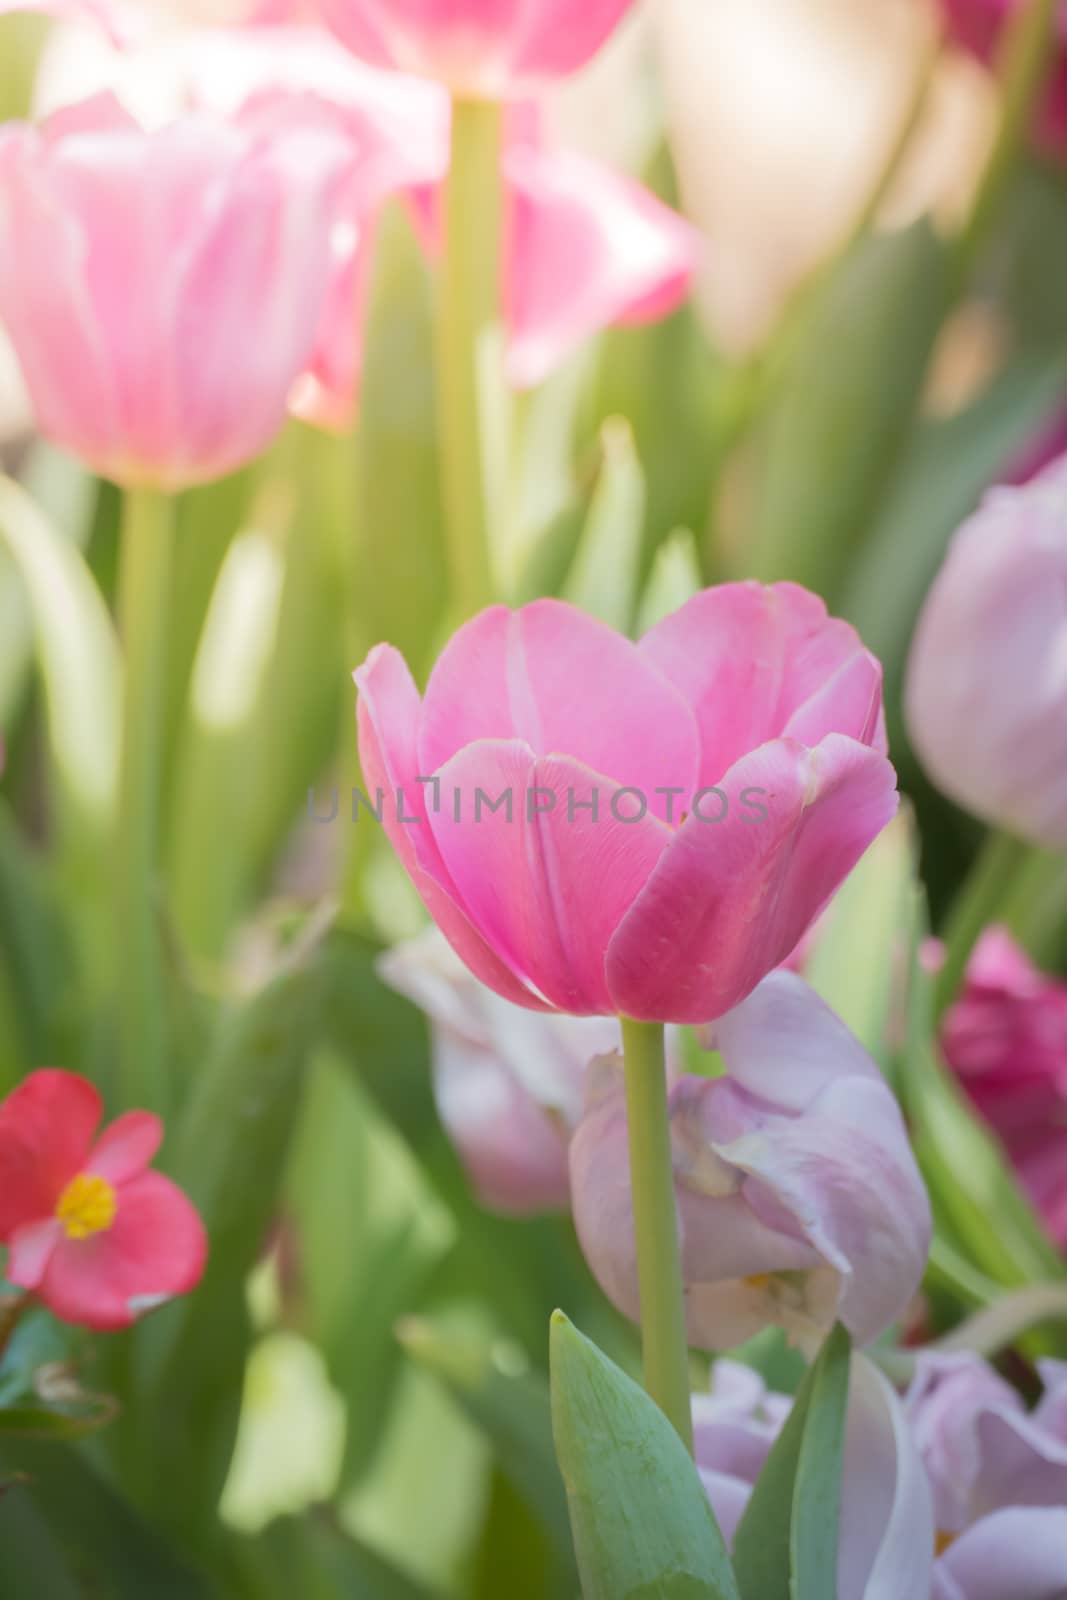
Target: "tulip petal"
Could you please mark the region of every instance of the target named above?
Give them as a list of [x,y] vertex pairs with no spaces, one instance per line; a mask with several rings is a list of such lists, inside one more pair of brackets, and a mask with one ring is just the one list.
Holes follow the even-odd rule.
[[82,1169],[103,1110],[100,1095],[93,1085],[79,1075],[56,1069],[38,1069],[21,1082],[0,1105],[0,1241],[8,1241],[17,1228],[52,1217],[61,1189]]
[[697,718],[702,750],[699,783],[715,785],[741,756],[770,740],[786,736],[813,746],[829,733],[843,733],[863,743],[873,743],[878,733],[881,669],[849,624],[829,618],[821,598],[788,581],[767,587],[752,581],[720,585],[700,592],[642,636],[639,648],[681,692]]
[[[418,747],[422,773],[432,774],[473,740],[522,740],[539,756],[559,755],[573,758],[617,785],[639,788],[654,816],[669,818],[670,801],[655,790],[672,785],[688,796],[696,776],[698,743],[692,714],[680,695],[631,643],[613,629],[568,604],[547,598],[512,612],[501,606],[489,608],[458,631],[443,651],[431,674],[421,713]],[[597,694],[575,692],[584,683],[597,683]]]
[[169,1179],[155,1172],[146,1172],[120,1188],[118,1210],[112,1227],[83,1240],[61,1239],[53,1251],[38,1293],[59,1319],[104,1331],[125,1327],[153,1306],[194,1287],[202,1274],[208,1248],[203,1225],[195,1207]]
[[[477,928],[510,968],[519,973],[557,1008],[578,1015],[611,1013],[614,1009],[604,978],[604,953],[613,932],[669,842],[670,830],[648,813],[631,822],[620,821],[613,808],[621,792],[611,780],[564,756],[540,759],[521,741],[481,740],[468,745],[440,769],[441,808],[429,819],[445,864]],[[509,800],[506,807],[490,810],[478,797]],[[584,808],[595,803],[596,814]]]
[[131,1111],[120,1116],[108,1126],[92,1147],[86,1162],[85,1170],[104,1178],[113,1185],[123,1184],[142,1173],[149,1166],[163,1139],[163,1123],[157,1115],[143,1111]]
[[[740,1002],[768,972],[785,960],[817,913],[896,811],[895,774],[885,757],[841,735],[829,735],[814,751],[785,740],[772,742],[738,761],[721,782],[731,808],[721,824],[691,816],[677,833],[614,934],[607,952],[607,981],[617,1011],[639,1019],[706,1023]],[[747,791],[759,793],[768,816],[752,821],[742,810]]]
[[404,659],[391,646],[381,645],[373,649],[354,677],[360,694],[357,709],[360,757],[372,804],[381,795],[383,824],[389,839],[433,919],[470,970],[499,995],[520,1005],[543,1009],[545,1003],[510,971],[471,922],[443,860],[428,821],[426,787],[416,781],[421,774],[415,745],[420,703],[418,693]]
[[1062,1600],[1067,1590],[1067,1509],[1017,1507],[999,1511],[977,1522],[956,1540],[936,1565],[932,1600],[1027,1600]]

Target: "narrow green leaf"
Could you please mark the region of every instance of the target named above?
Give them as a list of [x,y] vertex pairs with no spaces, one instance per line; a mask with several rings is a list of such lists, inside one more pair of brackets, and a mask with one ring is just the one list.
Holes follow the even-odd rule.
[[628,633],[632,625],[640,576],[645,502],[643,473],[635,452],[632,432],[626,422],[617,417],[605,423],[601,436],[603,459],[598,483],[572,565],[564,585],[563,597],[611,626]]
[[910,433],[930,352],[949,303],[946,247],[925,220],[903,233],[865,237],[845,258],[816,297],[793,347],[781,393],[767,414],[752,528],[742,543],[746,572],[765,580],[792,578],[831,598],[867,528],[872,511]]
[[893,1053],[890,1025],[894,1010],[903,1010],[913,888],[917,878],[915,827],[909,810],[904,811],[882,832],[836,894],[819,925],[817,937],[804,966],[804,978],[840,1016],[884,1069],[888,1068]]
[[141,1424],[129,1462],[130,1471],[145,1474],[144,1488],[163,1524],[177,1515],[193,1519],[212,1516],[232,1455],[249,1334],[244,1284],[263,1247],[276,1210],[306,1063],[316,1039],[322,1000],[322,967],[314,954],[236,1010],[223,1025],[214,1053],[204,1066],[180,1126],[170,1168],[202,1214],[210,1238],[206,1275],[196,1291],[164,1308],[139,1329],[135,1365],[139,1388],[134,1425]]
[[734,1539],[734,1562],[742,1600],[834,1600],[837,1590],[836,1578],[841,1474],[850,1369],[850,1339],[840,1324],[832,1332],[798,1392],[791,1411],[758,1480]]
[[552,1536],[558,1556],[564,1557],[576,1584],[566,1496],[554,1456],[549,1385],[541,1375],[530,1371],[522,1351],[512,1344],[459,1337],[423,1318],[409,1318],[397,1330],[408,1354],[446,1386],[463,1408],[488,1435],[504,1473]]
[[737,1600],[738,1592],[726,1549],[698,1472],[671,1424],[650,1398],[557,1311],[551,1326],[552,1410],[557,1456],[567,1490],[584,1600]]
[[650,574],[639,604],[636,632],[640,635],[681,606],[703,586],[698,547],[690,529],[680,528],[672,532],[656,551]]
[[46,691],[50,746],[57,773],[76,818],[95,836],[105,830],[111,815],[118,764],[121,674],[117,643],[107,608],[75,544],[51,524],[31,498],[12,480],[0,475],[0,539],[14,559],[27,593],[33,620],[36,648]]

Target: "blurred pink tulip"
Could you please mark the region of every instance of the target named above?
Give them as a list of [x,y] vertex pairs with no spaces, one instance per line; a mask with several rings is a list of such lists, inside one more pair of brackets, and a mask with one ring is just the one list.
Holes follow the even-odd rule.
[[623,1014],[643,1020],[704,1022],[733,1007],[793,949],[805,929],[896,809],[895,779],[884,753],[880,668],[848,625],[828,618],[822,601],[797,586],[742,583],[705,590],[648,632],[638,646],[567,604],[543,599],[514,612],[493,606],[458,630],[438,660],[422,700],[398,651],[378,645],[356,674],[360,752],[369,792],[381,791],[385,829],[432,916],[478,978],[517,1004],[581,1014]]
[[570,1137],[581,1116],[585,1070],[594,1056],[619,1047],[619,1026],[615,1020],[535,1013],[509,1004],[474,978],[435,927],[384,954],[378,968],[385,981],[422,1007],[432,1029],[435,1095],[441,1119],[459,1152],[480,1200],[492,1209],[513,1215],[568,1208],[570,1196],[567,1153]]
[[[508,334],[506,369],[510,384],[520,390],[538,385],[585,341],[609,325],[655,320],[675,310],[686,294],[696,261],[696,235],[686,222],[638,182],[575,153],[539,147],[519,139],[505,152],[504,311]],[[336,256],[332,287],[311,370],[315,389],[300,407],[306,418],[329,427],[347,427],[355,406],[361,369],[363,313],[369,281],[375,212],[365,183],[356,183],[348,229]],[[442,101],[441,142],[435,152],[428,137],[416,146],[398,146],[394,190],[419,189],[413,212],[424,244],[434,254],[440,247],[436,197],[424,185],[442,177],[447,166],[447,105]]]
[[912,741],[929,776],[949,796],[982,819],[1051,849],[1067,848],[1067,458],[1062,458],[1023,487],[994,489],[956,535],[920,616],[908,667],[905,708]]
[[944,1019],[941,1042],[944,1055],[981,1114],[998,1133],[1025,1189],[1060,1247],[1067,1251],[1067,984],[1048,977],[1036,969],[1004,929],[989,928],[972,955],[961,994]]
[[505,98],[574,72],[593,57],[634,2],[629,0],[516,0],[386,0],[322,0],[326,21],[353,52],[374,64],[437,78],[458,94],[481,98]]
[[[1063,1508],[1064,1367],[1051,1362],[1042,1369],[1049,1389],[1029,1417],[1018,1395],[976,1356],[920,1357],[919,1376],[903,1403],[873,1364],[856,1354],[853,1359],[846,1425],[836,1600],[1012,1600],[1062,1600],[1067,1588],[1067,1509]],[[761,1468],[792,1406],[788,1398],[768,1391],[757,1374],[730,1361],[718,1361],[713,1370],[711,1394],[693,1396],[696,1463],[727,1541],[731,1543]],[[972,1487],[1000,1451],[1004,1470],[994,1470],[995,1481],[948,1526],[941,1520],[946,1505],[955,1508],[963,1485]]]
[[[1021,9],[1026,0],[939,0],[953,37],[968,50],[986,62],[994,61],[1008,20]],[[1043,104],[1040,126],[1042,141],[1051,148],[1067,153],[1067,3],[1059,0],[1059,46],[1050,84]]]
[[55,114],[40,129],[9,123],[0,133],[0,314],[19,359],[42,431],[116,482],[175,488],[221,476],[260,452],[283,421],[290,386],[309,360],[327,289],[336,194],[350,161],[350,141],[293,102],[259,106],[233,125],[197,115],[148,134],[108,95]]
[[[811,1348],[839,1319],[861,1344],[874,1339],[903,1314],[920,1283],[930,1239],[930,1209],[894,1096],[858,1041],[802,980],[784,970],[767,977],[746,1001],[716,1023],[715,1038],[728,1076],[712,1079],[683,1075],[669,1095],[676,1202],[690,1343],[703,1349],[723,1349],[748,1338],[770,1322],[780,1324],[794,1341]],[[639,1305],[629,1171],[625,1087],[617,1057],[592,1075],[586,1114],[570,1146],[574,1217],[584,1252],[607,1295],[624,1313],[636,1319]]]

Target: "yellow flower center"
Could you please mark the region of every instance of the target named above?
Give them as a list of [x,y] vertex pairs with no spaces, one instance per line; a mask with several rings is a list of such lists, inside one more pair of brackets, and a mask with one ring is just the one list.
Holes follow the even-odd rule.
[[94,1174],[82,1173],[71,1180],[62,1191],[56,1206],[55,1216],[63,1225],[68,1239],[80,1240],[109,1229],[114,1221],[117,1209],[117,1199],[114,1187],[104,1178]]
[[770,1286],[772,1274],[766,1272],[745,1276],[742,1280],[745,1285],[753,1289],[762,1290]]
[[936,1556],[939,1557],[955,1542],[957,1535],[943,1530],[938,1530],[936,1534],[935,1551]]

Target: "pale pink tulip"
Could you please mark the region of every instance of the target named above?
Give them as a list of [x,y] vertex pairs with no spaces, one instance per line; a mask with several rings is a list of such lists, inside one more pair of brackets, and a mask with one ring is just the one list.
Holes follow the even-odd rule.
[[[878,1369],[858,1353],[853,1358],[847,1413],[838,1553],[836,1600],[929,1600],[934,1563],[934,1527],[930,1487],[898,1397]],[[791,1409],[791,1399],[768,1390],[755,1372],[727,1359],[714,1363],[711,1393],[692,1397],[696,1463],[725,1538],[730,1545],[767,1456]]]
[[1067,458],[1062,458],[1022,488],[996,488],[957,534],[923,608],[911,650],[906,688],[906,715],[913,744],[930,777],[944,792],[980,818],[1054,850],[1067,847]]
[[735,1006],[786,955],[897,807],[894,773],[884,753],[880,668],[848,625],[828,618],[822,601],[797,586],[741,583],[703,591],[647,633],[638,646],[562,601],[541,600],[515,612],[492,606],[459,630],[438,659],[422,701],[400,654],[386,644],[375,648],[357,673],[360,751],[368,787],[382,792],[383,825],[434,919],[475,974],[504,997],[526,1006],[663,1021],[704,1022]]
[[234,125],[195,115],[148,134],[111,97],[104,96],[54,115],[39,129],[11,123],[0,133],[0,311],[25,376],[41,430],[106,476],[124,484],[153,484],[171,489],[220,476],[259,453],[283,421],[290,387],[309,360],[326,295],[337,191],[350,166],[350,140],[296,103],[256,107]]
[[[993,61],[1001,44],[1006,25],[1027,0],[939,0],[954,38],[971,52],[987,62]],[[1067,153],[1067,2],[1058,0],[1059,10],[1058,22],[1059,42],[1051,78],[1042,107],[1039,131],[1043,142],[1053,149]]]
[[981,1114],[997,1132],[1022,1183],[1055,1241],[1067,1251],[1067,985],[1040,972],[1004,929],[990,928],[983,934],[970,960],[961,994],[943,1020],[942,1052]]
[[378,968],[385,981],[419,1005],[429,1018],[432,1034],[435,1095],[441,1119],[459,1152],[480,1200],[493,1210],[515,1215],[568,1208],[570,1196],[567,1153],[570,1137],[582,1114],[585,1070],[593,1057],[619,1047],[619,1023],[607,1018],[579,1018],[533,1012],[509,1004],[473,977],[435,927],[384,954]]
[[[744,1340],[769,1323],[780,1324],[795,1342],[811,1348],[838,1319],[861,1344],[872,1340],[903,1315],[922,1278],[930,1236],[929,1205],[893,1094],[859,1042],[801,979],[783,970],[767,977],[744,1003],[717,1022],[714,1036],[728,1075],[715,1079],[684,1075],[670,1091],[670,1120],[677,1217],[690,1344],[721,1350]],[[591,1078],[587,1112],[571,1144],[571,1180],[575,1221],[585,1255],[608,1297],[635,1320],[639,1310],[623,1074],[618,1058],[603,1063]]]
[[631,0],[492,0],[322,0],[326,20],[349,49],[374,64],[437,78],[458,94],[484,98],[505,98],[574,72],[592,58],[633,4]]
[[[1028,1417],[1019,1397],[976,1357],[920,1357],[920,1375],[904,1404],[871,1362],[856,1354],[853,1359],[844,1448],[836,1600],[1062,1600],[1067,1591],[1067,1511],[1063,1505],[1063,1369],[1054,1365],[1043,1370],[1051,1389]],[[755,1373],[722,1360],[715,1365],[711,1395],[693,1397],[696,1462],[727,1540],[731,1542],[762,1466],[792,1406],[788,1398],[768,1392]],[[945,1487],[954,1505],[960,1484],[970,1484],[999,1449],[1004,1451],[1007,1472],[999,1472],[993,1501],[970,1505],[957,1532],[936,1520]]]

